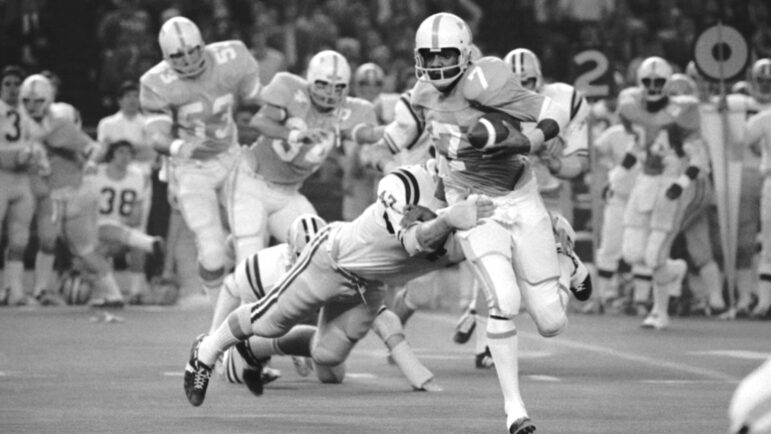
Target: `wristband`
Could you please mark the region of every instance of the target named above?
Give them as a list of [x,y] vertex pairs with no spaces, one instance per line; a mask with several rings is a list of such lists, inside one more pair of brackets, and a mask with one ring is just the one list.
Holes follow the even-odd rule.
[[631,153],[626,153],[623,160],[621,164],[625,169],[629,169],[633,166],[634,166],[637,161],[637,158]]
[[169,154],[172,156],[177,156],[184,145],[184,141],[181,139],[176,139],[171,142],[171,143],[169,147]]

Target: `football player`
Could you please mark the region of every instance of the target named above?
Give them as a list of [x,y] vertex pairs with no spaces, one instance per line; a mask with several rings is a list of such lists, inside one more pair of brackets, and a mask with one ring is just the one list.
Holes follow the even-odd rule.
[[19,90],[25,75],[19,66],[6,66],[0,74],[0,186],[0,222],[7,220],[7,228],[8,246],[5,252],[5,263],[3,277],[3,285],[0,289],[4,292],[2,302],[9,305],[35,304],[35,300],[24,293],[23,284],[24,266],[23,258],[29,239],[30,224],[33,217],[35,202],[32,192],[28,170],[30,165],[35,163],[31,160],[29,129],[26,119],[22,117],[22,111],[19,105]]
[[[309,61],[305,78],[285,72],[277,73],[261,93],[262,107],[249,123],[261,133],[260,138],[251,146],[247,155],[248,170],[236,172],[235,176],[250,186],[230,197],[234,204],[230,219],[236,241],[236,260],[240,262],[245,256],[238,247],[240,233],[251,233],[265,244],[270,236],[285,243],[289,227],[297,216],[316,212],[309,200],[299,192],[302,183],[322,165],[334,148],[342,146],[345,141],[356,141],[357,133],[363,126],[377,124],[371,102],[348,96],[351,71],[346,59],[336,51],[326,50],[314,55]],[[253,205],[259,209],[241,209],[245,205]]]
[[[212,334],[196,338],[185,373],[184,386],[189,401],[196,406],[203,402],[212,366],[221,352],[233,345],[253,335],[271,338],[283,336],[303,319],[320,308],[318,327],[310,349],[317,376],[323,383],[341,383],[345,374],[345,361],[356,343],[365,336],[380,312],[385,293],[384,285],[397,284],[464,259],[457,240],[452,234],[455,230],[473,227],[482,218],[492,214],[491,200],[478,196],[470,197],[434,214],[443,203],[433,195],[436,185],[434,172],[420,165],[398,170],[383,178],[379,185],[378,200],[354,221],[333,223],[327,226],[309,242],[295,264],[277,285],[256,302],[238,307]],[[403,340],[396,329],[384,324],[381,335],[393,353]]]
[[768,124],[771,119],[771,59],[766,58],[755,61],[751,70],[751,93],[754,100],[752,105],[753,111],[761,110],[747,121],[746,130],[744,141],[747,146],[761,144],[761,156],[760,171],[763,177],[760,201],[760,226],[761,252],[758,267],[758,281],[757,288],[758,302],[751,313],[752,317],[768,319],[771,314],[771,175],[771,129]]
[[[164,60],[146,72],[140,79],[140,103],[147,116],[146,131],[149,142],[160,153],[171,156],[173,189],[183,218],[195,235],[198,252],[198,274],[213,306],[225,275],[226,231],[220,212],[220,203],[224,203],[227,195],[225,185],[234,167],[241,161],[233,113],[236,104],[256,102],[261,88],[257,63],[242,42],[234,40],[205,44],[195,23],[184,17],[174,17],[163,23],[158,38]],[[258,234],[250,233],[251,243]],[[231,226],[231,230],[238,230],[238,226]]]
[[[242,261],[226,279],[217,307],[222,309],[225,316],[215,314],[220,324],[227,314],[243,303],[254,303],[272,290],[301,254],[303,249],[327,223],[313,214],[299,216],[292,224],[287,243],[266,248]],[[259,388],[264,376],[253,375],[261,369],[264,360],[273,355],[291,355],[296,369],[301,376],[306,376],[314,369],[309,354],[316,328],[305,325],[297,325],[282,337],[273,339],[255,336],[232,347],[225,352],[223,360],[227,380],[232,383],[246,383],[250,389]],[[438,390],[432,374],[416,357],[404,337],[404,332],[397,317],[383,306],[379,311],[372,328],[390,349],[393,358],[415,390]]]
[[[542,152],[545,142],[557,136],[570,119],[568,113],[549,98],[524,89],[506,63],[499,59],[488,57],[470,62],[472,37],[466,22],[454,15],[440,12],[424,20],[417,30],[415,52],[418,81],[411,94],[411,105],[420,121],[387,127],[385,141],[399,150],[415,139],[419,123],[424,122],[438,154],[438,166],[448,204],[460,203],[471,194],[491,195],[496,206],[496,215],[471,229],[457,234],[467,258],[486,292],[490,306],[486,331],[504,398],[507,428],[513,433],[524,434],[536,430],[528,416],[519,391],[517,348],[518,340],[515,319],[524,303],[542,335],[554,336],[564,328],[567,320],[565,309],[569,295],[570,281],[561,281],[562,268],[584,285],[589,275],[575,276],[575,259],[543,246],[556,246],[551,219],[540,197],[529,160],[523,154]],[[478,150],[470,145],[465,132],[489,111],[499,111],[526,122],[534,122],[537,126],[525,134],[515,134],[503,141]],[[577,286],[577,295],[589,297],[590,289]]]
[[659,57],[649,57],[640,64],[637,73],[637,86],[626,89],[619,95],[619,113],[621,121],[631,132],[634,124],[645,130],[641,149],[628,152],[621,163],[624,168],[631,168],[639,161],[638,154],[642,154],[641,168],[631,192],[624,217],[623,258],[633,267],[636,302],[643,302],[647,300],[652,282],[653,292],[653,307],[642,323],[643,328],[664,329],[669,324],[668,305],[670,294],[678,294],[687,268],[685,261],[668,259],[671,245],[682,224],[688,204],[706,188],[709,159],[699,132],[698,98],[691,96],[668,96],[666,92],[673,70],[667,61]]
[[[52,253],[58,236],[62,238],[71,252],[81,260],[87,272],[97,275],[89,304],[95,307],[123,307],[123,298],[108,262],[97,250],[98,242],[97,227],[99,194],[89,180],[84,180],[83,171],[88,155],[97,145],[71,119],[58,117],[49,110],[53,97],[53,89],[48,79],[41,75],[36,74],[26,78],[22,84],[20,95],[25,114],[31,119],[31,137],[44,146],[45,156],[37,163],[39,180],[44,181],[38,185],[40,196],[38,204],[38,233],[41,250]],[[37,298],[46,299],[44,291],[50,290],[50,276],[45,276],[44,282],[39,282],[36,268],[36,289],[40,287]]]
[[[569,112],[570,116],[568,124],[556,138],[550,140],[547,144],[532,160],[540,193],[548,210],[553,213],[560,213],[572,222],[572,200],[565,197],[571,193],[565,180],[573,179],[587,172],[589,168],[588,135],[587,130],[588,126],[587,117],[590,111],[590,106],[578,90],[572,85],[560,82],[544,83],[539,59],[530,49],[518,48],[510,52],[503,58],[520,81],[522,87],[548,97]],[[532,128],[535,124],[530,123],[523,125],[523,131]]]
[[132,165],[134,154],[133,145],[124,139],[108,145],[105,156],[105,163],[99,165],[95,174],[89,177],[101,195],[99,214],[99,239],[102,249],[111,256],[123,254],[129,249],[129,274],[130,278],[129,301],[136,302],[142,294],[148,291],[146,279],[144,273],[145,254],[155,253],[158,259],[163,250],[163,238],[147,235],[141,228],[145,207],[149,205],[146,197],[148,179],[139,167]]

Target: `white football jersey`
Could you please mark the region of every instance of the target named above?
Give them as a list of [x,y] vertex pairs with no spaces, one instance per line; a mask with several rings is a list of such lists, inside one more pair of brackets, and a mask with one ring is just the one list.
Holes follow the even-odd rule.
[[292,253],[288,244],[284,243],[266,248],[250,256],[238,264],[233,274],[236,296],[241,298],[242,303],[252,303],[262,298],[279,283],[292,264],[291,257]]
[[90,175],[91,180],[100,194],[99,221],[103,222],[107,221],[125,223],[133,213],[138,203],[145,201],[148,191],[147,179],[137,167],[129,166],[125,177],[120,180],[111,179],[107,174],[107,164],[101,164],[94,175]]
[[397,169],[385,176],[380,182],[378,188],[378,201],[370,206],[354,221],[347,223],[332,223],[329,238],[330,254],[341,268],[351,272],[364,279],[379,281],[389,284],[398,285],[434,269],[443,268],[450,264],[460,262],[463,258],[462,253],[452,237],[448,237],[448,242],[435,252],[426,252],[410,257],[401,241],[404,231],[410,225],[404,219],[410,206],[419,205],[435,211],[444,205],[444,202],[436,198],[436,177],[424,166],[408,166]]

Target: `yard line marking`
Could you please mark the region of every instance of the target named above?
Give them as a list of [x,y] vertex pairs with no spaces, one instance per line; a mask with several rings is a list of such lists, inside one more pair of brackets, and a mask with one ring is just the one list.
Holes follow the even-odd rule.
[[738,350],[712,350],[710,351],[696,351],[688,352],[688,354],[700,355],[717,356],[733,357],[734,358],[750,360],[765,360],[771,357],[771,353],[767,353],[754,351]]
[[549,382],[559,382],[562,380],[559,378],[554,376],[544,375],[526,375],[525,377],[532,380],[536,381]]
[[184,372],[174,371],[172,372],[163,372],[162,375],[172,377],[182,377],[184,374]]
[[[608,347],[576,341],[564,337],[544,338],[536,333],[520,331],[519,336],[528,339],[536,340],[542,343],[547,342],[552,345],[578,350],[598,353],[628,361],[690,374],[704,377],[713,380],[735,383],[742,379],[717,371],[709,369],[701,368],[682,363],[667,361],[641,355],[618,350]],[[458,321],[455,319],[440,314],[431,316],[453,325]]]

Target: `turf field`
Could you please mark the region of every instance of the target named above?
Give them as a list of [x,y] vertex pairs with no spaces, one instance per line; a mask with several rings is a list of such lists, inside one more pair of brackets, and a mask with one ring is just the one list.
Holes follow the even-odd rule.
[[[408,339],[445,390],[436,393],[413,392],[396,368],[386,363],[384,347],[372,333],[358,345],[349,359],[348,376],[342,385],[321,385],[313,377],[299,378],[287,357],[274,359],[273,365],[284,373],[282,378],[267,386],[264,396],[255,398],[244,388],[214,379],[203,407],[190,407],[182,390],[182,373],[193,337],[207,328],[209,312],[200,301],[170,308],[130,307],[115,312],[124,322],[104,322],[89,308],[3,308],[0,312],[0,433],[236,433],[505,433],[502,399],[494,372],[473,368],[473,341],[462,346],[452,343],[451,335],[456,315],[442,312],[417,313],[407,326]],[[767,322],[725,322],[695,318],[675,319],[669,331],[655,332],[640,330],[638,318],[619,316],[590,316],[573,314],[567,331],[552,340],[539,337],[528,317],[520,321],[521,389],[539,433],[700,433],[726,433],[728,403],[737,382],[771,353],[771,325]]]

